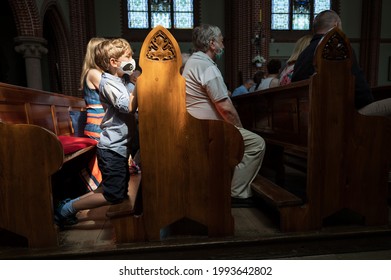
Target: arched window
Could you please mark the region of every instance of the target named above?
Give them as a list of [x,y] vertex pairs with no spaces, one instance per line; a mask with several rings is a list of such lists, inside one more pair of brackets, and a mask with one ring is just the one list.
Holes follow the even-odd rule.
[[339,13],[339,0],[272,0],[271,2],[270,27],[273,39],[277,41],[287,41],[291,40],[294,41],[303,35],[306,34],[312,30],[312,25],[314,17],[321,11],[331,9]]
[[125,6],[123,20],[124,21],[123,30],[124,35],[129,35],[134,40],[143,39],[151,29],[160,24],[171,31],[177,40],[191,41],[191,31],[198,22],[199,12],[199,8],[198,8],[200,0],[128,0],[123,1]]

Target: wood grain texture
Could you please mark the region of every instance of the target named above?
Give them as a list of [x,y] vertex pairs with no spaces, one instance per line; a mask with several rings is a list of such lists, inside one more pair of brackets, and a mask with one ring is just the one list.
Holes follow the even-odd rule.
[[207,226],[209,236],[224,236],[233,234],[233,219],[231,214],[230,187],[234,166],[239,163],[243,155],[243,141],[240,133],[235,127],[222,121],[202,120],[195,119],[187,113],[185,98],[185,81],[178,71],[181,65],[181,58],[179,46],[170,33],[164,27],[159,26],[152,30],[145,40],[140,53],[140,65],[142,69],[142,73],[137,82],[137,90],[139,106],[139,118],[140,146],[142,167],[143,215],[148,239],[153,240],[159,239],[159,233],[160,229],[177,221],[186,218]]
[[71,135],[73,132],[71,121],[69,117],[69,111],[73,110],[80,111],[85,109],[85,101],[81,98],[69,96],[12,85],[3,83],[0,83],[0,121],[7,123],[22,123],[39,125],[53,132],[57,135]]
[[63,154],[61,144],[56,136],[47,130],[41,127],[33,125],[18,124],[17,125],[0,123],[0,170],[0,227],[18,234],[27,238],[29,243],[29,247],[48,247],[58,245],[56,228],[53,222],[53,213],[51,179],[50,176],[60,168],[63,162]]
[[27,238],[29,247],[50,247],[58,245],[57,229],[54,223],[52,188],[52,175],[62,167],[64,162],[68,162],[96,147],[90,147],[69,156],[65,160],[63,149],[57,135],[72,135],[73,131],[69,114],[70,110],[83,110],[85,106],[84,99],[1,83],[0,85],[0,227]]
[[[320,229],[324,219],[344,209],[349,209],[362,216],[365,224],[369,226],[388,225],[387,194],[387,179],[391,161],[391,121],[384,117],[365,116],[358,113],[354,106],[354,78],[351,73],[352,53],[349,41],[340,29],[334,28],[327,33],[317,47],[314,62],[316,72],[309,80],[293,83],[287,86],[279,87],[250,94],[233,99],[245,128],[260,134],[268,143],[282,147],[286,151],[307,158],[306,202],[302,205],[280,208],[281,229],[285,231],[299,231]],[[376,89],[378,97],[385,96],[381,89]],[[281,160],[280,165],[284,164]]]

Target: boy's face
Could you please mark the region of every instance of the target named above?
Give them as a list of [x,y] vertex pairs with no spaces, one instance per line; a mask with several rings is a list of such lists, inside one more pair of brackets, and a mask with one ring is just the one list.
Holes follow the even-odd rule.
[[122,56],[117,59],[113,58],[110,59],[110,64],[111,66],[110,73],[116,76],[122,77],[125,73],[122,68],[121,64],[125,63],[125,64],[130,62],[132,59],[132,52],[129,50],[127,50]]

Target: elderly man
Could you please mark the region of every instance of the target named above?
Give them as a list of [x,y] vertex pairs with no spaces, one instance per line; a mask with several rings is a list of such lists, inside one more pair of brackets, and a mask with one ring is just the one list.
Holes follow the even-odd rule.
[[218,68],[215,62],[224,53],[223,37],[219,28],[212,25],[204,24],[194,28],[192,37],[193,45],[196,51],[191,56],[188,60],[183,71],[183,75],[186,80],[186,102],[188,112],[193,116],[199,119],[223,120],[236,126],[243,137],[245,149],[243,159],[236,167],[233,175],[231,189],[231,195],[234,206],[247,206],[252,204],[252,198],[251,184],[258,172],[261,166],[265,151],[265,142],[260,136],[244,129],[243,128],[237,112],[232,103],[221,73]]

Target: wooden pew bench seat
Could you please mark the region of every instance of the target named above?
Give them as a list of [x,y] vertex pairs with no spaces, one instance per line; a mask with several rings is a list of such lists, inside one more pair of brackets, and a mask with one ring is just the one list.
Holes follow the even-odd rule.
[[81,155],[86,153],[91,150],[95,149],[95,148],[97,144],[96,140],[84,137],[64,136],[58,136],[59,139],[62,145],[64,152],[64,163],[65,163]]

